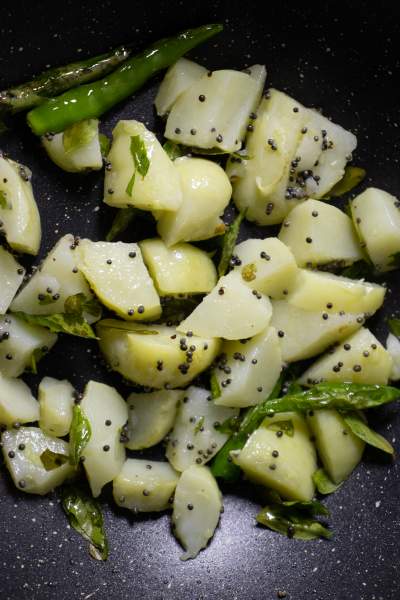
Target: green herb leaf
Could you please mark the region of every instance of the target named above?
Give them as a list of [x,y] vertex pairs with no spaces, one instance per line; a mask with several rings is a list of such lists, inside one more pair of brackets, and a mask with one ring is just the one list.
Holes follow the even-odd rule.
[[293,437],[294,433],[294,429],[293,422],[290,420],[284,420],[280,421],[275,421],[269,424],[263,424],[263,427],[274,431],[283,431],[287,436],[292,437]]
[[248,282],[252,281],[257,278],[256,277],[257,267],[254,263],[250,263],[250,264],[244,266],[241,271],[242,277],[244,281]]
[[398,318],[391,318],[386,321],[390,330],[395,336],[400,337],[400,319]]
[[130,196],[132,196],[133,184],[134,186],[136,171],[144,178],[147,174],[148,170],[150,166],[150,161],[148,157],[146,147],[140,135],[131,136],[130,151],[133,159],[135,170],[130,180],[126,189],[126,193]]
[[43,306],[55,303],[57,300],[52,297],[52,295],[47,293],[48,294],[42,294],[38,300],[39,305],[41,305]]
[[106,158],[110,150],[111,144],[111,140],[105,134],[101,133],[99,135],[100,148],[101,154],[103,158]]
[[387,453],[393,455],[395,451],[391,444],[380,434],[370,429],[360,415],[355,412],[348,413],[344,413],[342,417],[352,433],[361,439],[366,443]]
[[198,305],[201,301],[204,295],[197,294],[199,295],[189,296],[185,298],[167,297],[161,297],[162,314],[160,322],[164,323],[166,322],[179,323],[185,319]]
[[331,538],[332,532],[320,522],[312,518],[313,515],[324,514],[322,515],[330,514],[325,510],[321,511],[322,504],[316,502],[287,502],[279,504],[271,504],[264,507],[257,516],[257,522],[269,528],[290,538],[306,540],[316,539],[320,537]]
[[178,144],[169,140],[164,143],[163,148],[168,155],[171,160],[173,161],[177,158],[181,157],[185,155],[185,150]]
[[73,415],[71,423],[69,435],[70,457],[70,463],[76,467],[79,463],[82,452],[91,438],[91,426],[80,405],[74,405],[73,410]]
[[357,167],[353,166],[346,166],[343,178],[339,182],[334,185],[328,193],[323,199],[329,200],[331,198],[341,197],[342,196],[350,191],[355,187],[360,184],[366,175],[366,171],[362,168]]
[[331,480],[325,470],[321,468],[314,472],[313,476],[313,480],[316,487],[319,493],[325,495],[330,494],[334,492],[341,486],[343,482],[336,484]]
[[54,333],[63,333],[80,337],[92,339],[97,339],[97,337],[91,326],[87,323],[83,317],[79,317],[74,314],[58,313],[50,315],[31,315],[21,312],[15,312],[14,314],[28,323],[34,325],[39,325],[47,328]]
[[231,435],[235,433],[239,430],[241,421],[239,416],[235,416],[227,419],[221,424],[216,424],[215,423],[214,428],[221,433]]
[[194,434],[196,434],[199,432],[200,432],[204,425],[204,420],[205,420],[204,416],[201,416],[196,423],[195,427],[194,428]]
[[97,134],[98,130],[98,122],[94,119],[89,119],[73,124],[63,132],[63,146],[66,153],[74,152],[80,148],[89,144]]
[[74,315],[78,317],[83,317],[84,313],[89,314],[97,319],[97,320],[101,318],[102,312],[102,307],[96,297],[89,298],[83,293],[79,293],[74,295],[70,296],[65,300],[64,305],[65,313],[69,315]]
[[65,464],[68,460],[68,456],[61,454],[52,452],[50,449],[46,449],[40,456],[40,459],[46,471],[50,471],[55,469]]
[[0,208],[5,209],[9,209],[11,208],[8,203],[7,199],[6,194],[3,190],[0,190]]
[[377,275],[372,265],[365,260],[361,260],[354,263],[354,264],[347,267],[341,272],[341,276],[347,277],[351,279],[365,279],[369,280]]
[[[63,488],[62,497],[62,506],[68,517],[70,525],[87,540],[88,540],[93,548],[89,549],[91,556],[99,560],[107,560],[109,552],[107,538],[104,530],[103,517],[100,506],[95,500],[85,493],[80,488],[73,486]],[[94,553],[93,549],[97,550]]]
[[214,400],[220,397],[221,395],[221,391],[219,383],[214,371],[211,372],[210,381],[210,386],[212,399]]
[[236,244],[240,228],[241,223],[246,213],[242,212],[235,219],[230,225],[225,233],[223,237],[222,246],[222,252],[220,260],[218,267],[218,272],[219,276],[223,276],[228,269],[233,250]]
[[127,324],[122,321],[115,326],[115,321],[111,324],[105,321],[101,321],[98,325],[99,329],[103,328],[116,330],[117,331],[122,331],[126,333],[131,333],[141,335],[158,335],[159,331],[152,329],[153,330],[147,329],[133,329]]
[[106,241],[112,241],[116,238],[120,236],[128,227],[135,218],[137,214],[137,210],[133,207],[127,207],[129,208],[118,209],[116,213],[110,229],[106,237]]

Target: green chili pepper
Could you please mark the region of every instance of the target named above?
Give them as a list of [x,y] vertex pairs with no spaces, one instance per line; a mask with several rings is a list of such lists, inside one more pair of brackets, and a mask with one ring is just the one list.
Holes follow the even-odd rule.
[[21,111],[30,109],[45,102],[51,97],[57,96],[73,87],[90,82],[105,76],[126,60],[133,52],[129,47],[120,47],[110,52],[81,61],[72,63],[64,66],[48,69],[30,81],[9,89],[0,92],[0,112],[13,114]]
[[222,30],[222,25],[214,24],[185,31],[175,37],[160,40],[139,54],[129,59],[108,76],[93,83],[77,87],[55,98],[50,99],[45,103],[30,111],[27,116],[28,123],[35,134],[42,135],[48,132],[56,133],[64,130],[76,122],[86,119],[99,117],[113,106],[131,95],[137,90],[154,74],[176,62],[182,55]]

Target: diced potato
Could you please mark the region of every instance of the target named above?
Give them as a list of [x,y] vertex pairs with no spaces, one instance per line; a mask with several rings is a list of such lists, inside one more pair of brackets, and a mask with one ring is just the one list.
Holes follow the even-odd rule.
[[69,463],[68,457],[69,453],[69,446],[67,442],[47,435],[38,427],[22,427],[16,430],[10,430],[3,432],[2,437],[3,454],[6,465],[16,487],[23,492],[35,494],[44,495],[63,483],[66,479],[74,475],[74,468]]
[[178,471],[183,471],[192,465],[206,463],[213,457],[228,439],[228,434],[222,433],[215,427],[216,423],[222,424],[228,419],[238,415],[239,409],[216,406],[211,399],[210,393],[206,390],[192,386],[186,391],[185,396],[180,403],[174,427],[169,436],[166,455],[173,467]]
[[181,556],[181,560],[195,558],[213,536],[219,521],[223,506],[222,497],[216,481],[207,467],[194,465],[188,468],[181,476],[176,487],[173,505],[172,521],[174,533],[185,549],[185,553]]
[[128,449],[135,450],[152,447],[162,441],[167,434],[173,427],[177,411],[177,404],[184,394],[183,390],[160,390],[152,393],[131,393],[127,400],[129,413],[128,428],[128,433],[129,441],[125,444]]
[[58,380],[51,377],[44,377],[39,384],[38,394],[40,409],[40,415],[39,426],[46,434],[58,437],[63,437],[69,433],[73,414],[73,409],[75,393],[73,386],[66,380]]
[[266,417],[259,428],[253,432],[242,450],[231,452],[234,463],[240,467],[249,479],[275,490],[283,497],[292,500],[306,501],[311,500],[314,494],[314,485],[312,476],[317,467],[315,450],[310,438],[310,434],[304,417],[294,411],[285,413],[279,413],[272,417]]
[[202,66],[185,58],[181,58],[169,68],[159,88],[154,102],[158,116],[163,116],[168,113],[178,98],[194,83],[207,73],[207,70]]
[[[220,348],[220,340],[216,338],[185,337],[178,333],[176,328],[163,325],[147,325],[136,323],[126,323],[109,319],[99,322],[97,329],[100,347],[111,368],[119,372],[127,379],[141,385],[160,389],[167,385],[173,388],[185,386],[202,371],[208,368],[217,355]],[[194,350],[189,349],[193,346]]]
[[272,301],[272,307],[273,311],[271,323],[281,337],[282,360],[286,362],[293,362],[311,357],[322,352],[334,343],[343,339],[361,327],[365,320],[364,314],[342,313],[331,313],[326,321],[322,316],[322,312],[308,311],[294,306],[285,301]]
[[337,208],[321,201],[310,199],[295,207],[286,218],[279,233],[279,239],[291,249],[299,267],[321,265],[332,263],[347,265],[362,259],[363,257],[351,220],[346,214]]
[[33,195],[32,187],[30,182],[31,174],[28,168],[0,155],[0,233],[4,234],[9,245],[18,252],[36,255],[39,250],[41,239],[41,225],[39,211]]
[[61,238],[50,252],[40,267],[29,280],[11,304],[11,311],[20,311],[30,314],[47,314],[63,313],[65,300],[70,296],[82,293],[90,300],[93,296],[85,279],[78,269],[78,265],[80,261],[80,248],[73,235],[67,234]]
[[217,405],[227,406],[244,407],[255,405],[263,401],[271,392],[279,377],[282,367],[282,359],[279,339],[275,328],[269,327],[243,344],[239,341],[225,341],[222,346],[220,362],[214,372],[220,387],[221,395],[214,400]]
[[146,239],[139,243],[143,258],[160,296],[172,296],[180,294],[186,294],[207,293],[216,285],[217,277],[215,265],[207,253],[190,244],[184,243],[177,244],[169,248],[165,244],[160,238]]
[[115,389],[107,385],[90,380],[86,386],[81,404],[82,411],[90,423],[91,431],[91,436],[82,453],[83,463],[93,496],[98,498],[104,485],[114,479],[120,471],[125,461],[125,449],[120,440],[121,429],[127,424],[128,416],[127,405]]
[[386,290],[383,286],[359,280],[355,280],[323,272],[299,269],[294,288],[287,297],[287,301],[294,306],[311,311],[328,311],[327,313],[344,311],[365,313],[370,316],[378,310],[383,303]]
[[156,212],[157,228],[159,234],[168,247],[182,241],[195,241],[207,239],[225,232],[225,226],[220,217],[228,204],[232,193],[231,185],[223,169],[214,162],[199,158],[182,157],[175,160],[174,165],[180,178],[182,193],[182,205],[174,212],[168,211]]
[[300,383],[308,385],[323,381],[332,382],[350,382],[362,384],[379,384],[386,385],[390,376],[393,361],[389,353],[366,327],[361,329],[343,341],[331,352],[323,356],[310,366],[300,379]]
[[125,319],[140,320],[148,320],[157,319],[161,314],[160,300],[150,276],[144,264],[139,246],[135,243],[111,242],[94,242],[84,239],[81,243],[81,261],[79,266],[92,288],[103,304]]
[[[113,141],[107,160],[109,164],[105,172],[104,193],[104,202],[112,206],[121,207],[132,206],[144,210],[157,210],[176,211],[182,203],[182,195],[179,177],[173,163],[153,133],[146,129],[144,124],[134,120],[123,120],[118,122],[113,131]],[[144,177],[137,171],[135,161],[131,151],[132,139],[138,137],[144,145],[149,165],[147,173]],[[133,176],[135,182],[130,185]]]
[[388,351],[392,358],[392,367],[389,379],[393,381],[398,381],[400,378],[400,342],[397,337],[390,333],[386,341],[386,347]]
[[215,288],[211,291],[185,320],[179,325],[178,330],[182,332],[192,331],[195,335],[208,336],[215,336],[231,340],[235,340],[252,337],[267,327],[271,319],[272,307],[268,297],[250,289],[243,281],[241,274],[236,271],[220,278]]
[[276,238],[272,237],[264,239],[249,239],[239,244],[234,248],[233,255],[241,261],[241,265],[235,266],[234,270],[239,270],[245,283],[250,287],[259,291],[275,299],[280,299],[284,297],[292,287],[296,279],[297,269],[296,262],[290,250],[281,242]]
[[131,458],[126,460],[121,470],[113,482],[113,494],[115,502],[120,506],[136,512],[151,512],[167,510],[172,507],[172,499],[180,475],[166,462],[144,460]]
[[365,444],[361,439],[353,434],[339,413],[335,410],[322,409],[308,412],[307,421],[309,427],[315,439],[318,454],[326,471],[333,482],[338,484],[346,479],[351,473],[360,461],[364,450]]
[[0,246],[0,288],[1,292],[0,297],[0,314],[5,314],[7,311],[22,282],[26,270],[20,265],[10,253]]
[[376,188],[369,188],[351,201],[351,210],[354,224],[370,258],[378,270],[386,272],[398,268],[399,264],[395,257],[400,251],[400,203],[395,196]]
[[96,119],[90,119],[76,123],[63,132],[54,135],[50,134],[46,135],[41,138],[42,143],[50,159],[58,166],[65,171],[70,172],[78,172],[94,170],[100,170],[103,165],[99,135],[99,121]]
[[31,423],[39,420],[39,404],[33,396],[29,388],[26,383],[19,379],[5,377],[0,371],[0,424],[10,428],[16,423]]
[[177,100],[172,107],[166,125],[165,137],[178,143],[207,149],[216,148],[229,152],[233,152],[239,149],[246,133],[246,127],[249,121],[249,115],[256,109],[263,90],[266,74],[265,67],[256,64],[252,69],[253,75],[238,71],[228,70],[223,70],[206,73],[189,87]]
[[16,377],[23,373],[26,368],[31,368],[34,363],[38,362],[43,355],[57,342],[57,335],[51,332],[47,329],[41,326],[31,325],[14,315],[0,316],[0,372],[7,377]]

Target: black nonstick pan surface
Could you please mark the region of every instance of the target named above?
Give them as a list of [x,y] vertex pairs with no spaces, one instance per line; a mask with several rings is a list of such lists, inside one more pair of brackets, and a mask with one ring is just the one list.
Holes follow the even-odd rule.
[[[143,598],[177,600],[271,600],[284,591],[291,600],[396,600],[400,599],[399,548],[400,524],[400,466],[368,451],[363,462],[337,493],[326,499],[335,535],[332,541],[303,542],[287,539],[254,524],[258,505],[248,485],[225,489],[225,512],[211,545],[194,561],[180,562],[181,549],[170,533],[169,515],[135,517],[112,506],[107,491],[102,499],[111,555],[105,564],[90,559],[85,542],[68,526],[56,494],[43,498],[28,496],[14,490],[4,468],[0,466],[0,593],[2,600],[134,600]],[[225,1],[135,1],[125,2],[97,1],[32,2],[0,0],[0,88],[22,81],[49,65],[63,64],[81,56],[93,55],[118,44],[133,41],[139,50],[148,42],[192,26],[219,21],[225,24],[224,32],[191,55],[210,68],[242,68],[258,61],[267,65],[269,85],[284,90],[308,106],[323,107],[324,113],[357,134],[359,143],[354,163],[367,169],[366,182],[400,196],[399,140],[400,116],[399,4],[386,2],[322,2],[315,6],[309,3]],[[103,240],[114,211],[102,204],[102,173],[80,176],[63,173],[47,159],[38,142],[25,127],[23,118],[17,118],[12,131],[0,137],[0,148],[32,169],[34,189],[41,213],[44,234],[40,258],[67,232]],[[39,378],[45,375],[69,379],[81,391],[89,378],[110,383],[127,395],[119,377],[107,373],[94,342],[64,337],[40,364],[38,377],[28,379],[35,391]],[[107,134],[121,117],[143,120],[150,128],[157,127],[152,104],[159,79],[154,81],[131,99],[110,112],[103,121]],[[385,316],[400,313],[398,271],[385,278],[390,289],[385,307],[370,325],[383,341],[386,337]],[[399,447],[400,423],[396,405],[374,413],[375,427]],[[124,239],[139,240],[150,233],[135,224]],[[243,227],[243,237],[266,235],[266,230],[249,225]]]

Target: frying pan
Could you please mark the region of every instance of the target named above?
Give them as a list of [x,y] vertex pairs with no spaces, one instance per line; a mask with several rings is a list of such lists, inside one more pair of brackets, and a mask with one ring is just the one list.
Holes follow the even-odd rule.
[[[21,494],[13,488],[4,469],[0,468],[0,555],[1,595],[3,600],[51,600],[56,599],[135,600],[140,598],[184,600],[235,599],[267,600],[276,598],[278,591],[286,591],[291,600],[398,600],[400,596],[399,558],[400,480],[399,467],[368,451],[362,464],[338,492],[326,500],[335,534],[333,541],[306,542],[289,540],[254,524],[258,503],[248,484],[225,489],[225,513],[211,545],[195,560],[183,563],[178,559],[182,551],[170,533],[169,515],[135,517],[112,506],[107,490],[102,499],[111,557],[104,565],[89,558],[86,544],[67,524],[56,494],[41,498]],[[325,114],[357,134],[359,143],[355,163],[367,169],[367,183],[400,195],[399,142],[400,122],[399,103],[400,77],[398,48],[400,12],[399,3],[323,2],[314,7],[308,3],[224,1],[205,2],[133,1],[127,3],[106,1],[31,2],[0,0],[0,88],[25,80],[48,65],[64,64],[78,56],[92,55],[133,39],[138,49],[148,42],[203,23],[223,21],[225,28],[223,34],[193,52],[191,57],[212,68],[242,68],[256,62],[267,63],[269,85],[286,91],[308,106],[323,107]],[[23,118],[17,118],[13,130],[0,139],[1,148],[31,168],[44,231],[41,257],[67,232],[103,240],[114,212],[101,203],[102,175],[68,175],[52,165],[25,126]],[[40,374],[69,379],[80,391],[88,379],[108,382],[127,395],[119,377],[108,374],[94,343],[65,337],[40,364]],[[152,103],[159,80],[154,80],[132,99],[109,113],[103,123],[107,134],[120,118],[137,118],[152,128],[157,126]],[[386,334],[385,316],[400,312],[397,270],[385,278],[390,288],[385,309],[371,323],[372,330],[384,341]],[[373,424],[392,441],[399,437],[400,423],[395,406],[376,411]],[[139,240],[150,233],[134,224],[125,239]],[[243,237],[266,235],[266,230],[245,224]],[[35,391],[39,378],[27,378]]]

